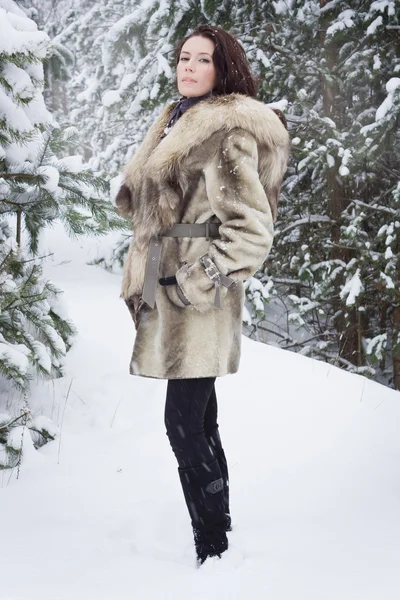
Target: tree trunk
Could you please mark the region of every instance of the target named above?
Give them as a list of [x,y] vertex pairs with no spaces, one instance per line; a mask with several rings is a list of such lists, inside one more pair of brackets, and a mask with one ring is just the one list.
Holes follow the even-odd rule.
[[17,211],[17,218],[16,237],[16,241],[18,246],[20,247],[21,245],[21,240],[22,220],[22,210],[19,208]]
[[[322,78],[322,90],[324,115],[332,119],[339,129],[344,123],[345,100],[342,96],[338,81],[334,71],[337,64],[339,47],[336,43],[330,42],[326,43],[326,31],[331,23],[334,10],[321,15],[320,40],[320,46],[326,62],[326,67],[329,71],[327,76]],[[344,281],[338,278],[336,283],[334,296],[335,324],[338,336],[339,356],[356,365],[360,365],[362,361],[362,348],[361,343],[362,333],[359,329],[362,321],[357,315],[358,310],[350,306],[347,310],[340,298],[340,291]],[[331,258],[347,263],[351,260],[350,251],[340,246],[340,228],[341,216],[349,203],[345,188],[338,173],[340,163],[337,159],[335,166],[328,169],[326,190],[328,209],[328,213],[333,222],[331,229],[331,239],[333,246]],[[320,8],[324,7],[329,0],[320,0]]]

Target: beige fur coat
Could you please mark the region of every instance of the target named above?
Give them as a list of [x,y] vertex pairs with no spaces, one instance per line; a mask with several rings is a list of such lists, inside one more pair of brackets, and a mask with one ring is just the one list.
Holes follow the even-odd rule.
[[[131,312],[136,328],[136,336],[130,366],[130,374],[169,379],[220,376],[238,371],[240,355],[244,293],[243,282],[253,275],[266,259],[271,247],[279,190],[286,167],[289,150],[288,133],[277,115],[262,103],[243,94],[208,97],[188,109],[165,136],[164,131],[175,103],[168,105],[150,128],[142,144],[124,170],[124,183],[116,200],[119,212],[131,219],[134,236],[126,261],[121,295]],[[161,235],[176,223],[207,223],[218,223],[220,237],[209,240],[205,238],[163,238],[159,277],[175,276],[179,285],[157,286],[155,308],[151,308],[141,300],[149,242],[152,237]],[[219,272],[235,281],[230,287],[220,286],[221,309],[215,305],[215,282],[200,259],[205,254]]]

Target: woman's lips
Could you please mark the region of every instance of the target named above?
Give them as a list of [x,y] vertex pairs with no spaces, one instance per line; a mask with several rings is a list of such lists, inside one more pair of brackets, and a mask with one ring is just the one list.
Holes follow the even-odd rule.
[[185,83],[196,83],[196,81],[194,80],[183,79],[182,82]]

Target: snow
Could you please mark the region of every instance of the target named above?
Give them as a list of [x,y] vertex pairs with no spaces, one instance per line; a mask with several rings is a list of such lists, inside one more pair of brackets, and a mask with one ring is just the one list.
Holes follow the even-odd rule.
[[326,33],[327,37],[334,35],[336,32],[341,31],[354,26],[352,19],[356,14],[354,10],[348,9],[340,13],[337,18],[337,21],[327,28]]
[[367,29],[366,36],[375,34],[376,31],[379,26],[382,25],[383,21],[382,16],[378,16],[368,27]]
[[392,108],[393,106],[394,95],[400,86],[400,78],[394,77],[387,82],[386,87],[388,94],[386,98],[378,108],[376,112],[376,121],[383,119]]
[[25,14],[23,10],[17,6],[14,0],[1,0],[0,4],[3,9],[9,12],[20,16],[24,16]]
[[[129,39],[130,35],[130,30],[138,25],[145,17],[146,9],[145,2],[141,1],[140,5],[136,7],[131,13],[125,15],[111,26],[106,33],[102,49],[102,62],[107,72],[115,66],[113,52],[115,44],[121,39]],[[149,5],[153,4],[153,0],[150,0]],[[133,52],[136,52],[133,47]]]
[[108,107],[122,100],[119,91],[117,90],[107,90],[109,91],[105,92],[102,98],[102,102],[103,106]]
[[20,345],[14,345],[10,343],[4,342],[0,342],[0,357],[4,360],[6,360],[9,366],[15,368],[21,373],[26,373],[28,369],[29,363],[26,353]]
[[19,95],[20,98],[29,98],[33,96],[35,92],[35,89],[28,73],[14,64],[12,63],[5,63],[2,67],[2,74],[5,80],[12,86],[14,93]]
[[150,99],[154,99],[157,98],[158,95],[160,90],[160,85],[157,81],[153,86],[150,93]]
[[395,286],[393,281],[391,277],[382,272],[380,274],[381,279],[383,279],[387,289],[395,289]]
[[32,422],[33,423],[33,427],[38,430],[44,430],[54,437],[58,434],[57,428],[54,424],[52,420],[47,417],[43,415],[34,418]]
[[40,365],[47,373],[51,373],[51,357],[45,346],[40,342],[36,340],[31,343],[34,349],[34,354],[35,358]]
[[287,109],[288,105],[288,100],[286,99],[281,99],[281,100],[273,102],[267,103],[265,105],[270,108],[273,109],[277,109],[282,111],[283,112]]
[[120,90],[124,91],[129,87],[136,82],[136,75],[133,73],[128,73],[130,74],[125,74],[122,78],[120,86]]
[[173,74],[170,66],[167,60],[162,54],[158,53],[157,54],[158,69],[157,72],[159,75],[163,73],[166,77],[168,79],[172,78]]
[[274,7],[276,14],[284,14],[288,12],[289,8],[288,2],[285,0],[277,0],[279,1],[274,1],[271,3],[275,6]]
[[70,155],[72,156],[64,157],[57,162],[61,168],[65,168],[71,173],[79,173],[86,168],[84,164],[82,155]]
[[327,162],[329,167],[332,168],[335,166],[335,159],[331,154],[327,153]]
[[40,91],[35,94],[30,103],[26,106],[24,108],[25,113],[34,125],[46,124],[46,123],[55,127],[57,126],[55,119],[47,109],[41,91]]
[[[121,276],[84,264],[116,241],[113,235],[103,239],[67,241],[60,227],[53,227],[41,242],[41,254],[53,249],[56,253],[47,261],[45,275],[66,292],[64,299],[80,334],[67,357],[65,377],[52,381],[43,381],[34,386],[28,402],[34,419],[50,418],[58,429],[57,439],[35,451],[28,431],[21,426],[13,429],[12,446],[24,452],[18,480],[17,469],[0,471],[0,505],[2,542],[0,552],[2,598],[34,600],[132,600],[221,600],[245,600],[258,598],[324,600],[397,600],[400,592],[400,510],[397,481],[400,450],[398,427],[400,416],[400,394],[364,378],[311,359],[243,338],[240,373],[217,379],[220,430],[230,465],[231,507],[234,531],[229,534],[230,548],[221,558],[206,562],[200,570],[195,569],[191,529],[163,419],[166,382],[130,376],[127,370],[135,332],[128,311],[119,296]],[[0,412],[11,412],[3,403],[12,399],[1,397]]]
[[59,171],[55,168],[51,166],[47,165],[43,166],[37,168],[37,173],[45,177],[47,181],[40,186],[52,193],[57,191],[58,187],[59,179]]
[[46,55],[46,49],[49,39],[46,33],[37,31],[37,26],[33,21],[27,18],[25,14],[21,15],[8,12],[3,8],[4,4],[4,0],[0,0],[0,54],[5,54],[22,53],[28,55],[29,52],[33,52],[44,59]]
[[4,412],[0,412],[0,425],[3,425],[11,421],[11,417],[9,413]]
[[138,97],[141,102],[144,101],[148,100],[149,96],[149,91],[147,88],[142,88],[138,94]]
[[354,305],[357,298],[364,289],[360,277],[360,269],[357,269],[353,276],[349,279],[343,287],[340,293],[340,296],[343,300],[347,295],[346,305],[350,306]]
[[394,77],[388,81],[386,85],[386,89],[389,94],[394,94],[396,90],[400,87],[400,78]]
[[383,351],[386,347],[387,341],[387,334],[385,333],[380,335],[379,335],[368,341],[366,352],[369,355],[375,354],[378,360],[382,360],[383,356]]
[[21,133],[32,131],[33,127],[27,116],[22,108],[14,104],[14,103],[5,93],[0,86],[0,119],[4,119],[7,123],[7,126]]
[[263,66],[266,68],[270,68],[271,66],[270,60],[268,58],[263,51],[259,48],[258,48],[256,52],[256,60],[262,62]]
[[380,0],[372,2],[372,3],[370,7],[370,12],[379,11],[383,13],[386,9],[387,7],[388,11],[388,14],[391,16],[395,14],[395,2],[392,0]]
[[374,56],[374,60],[373,69],[375,70],[379,70],[381,67],[382,65],[379,54]]
[[123,183],[124,178],[122,172],[115,177],[110,180],[110,199],[113,205],[116,206],[115,200],[117,195],[120,188]]
[[339,168],[339,174],[344,177],[350,174],[350,172],[348,168],[342,164]]

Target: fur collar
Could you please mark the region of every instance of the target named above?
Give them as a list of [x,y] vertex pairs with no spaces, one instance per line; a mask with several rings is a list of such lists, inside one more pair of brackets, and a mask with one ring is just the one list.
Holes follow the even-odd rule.
[[182,163],[192,150],[201,145],[212,135],[219,131],[227,132],[235,128],[244,128],[258,141],[260,180],[266,192],[279,185],[285,169],[289,150],[289,136],[277,115],[263,103],[245,95],[236,94],[221,96],[213,96],[198,103],[183,114],[166,136],[162,136],[176,102],[167,106],[150,128],[142,144],[134,156],[126,165],[124,171],[125,184],[130,188],[134,202],[132,222],[137,245],[145,245],[152,236],[162,233],[177,221],[179,212],[179,196],[173,183],[175,174],[179,174]]

